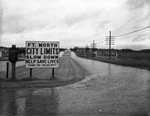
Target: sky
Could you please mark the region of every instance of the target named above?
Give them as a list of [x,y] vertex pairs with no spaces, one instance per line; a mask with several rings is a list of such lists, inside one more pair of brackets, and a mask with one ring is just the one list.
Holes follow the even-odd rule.
[[[112,37],[123,34],[149,26],[150,26],[150,0],[1,0],[1,8],[2,24],[0,24],[2,28],[2,32],[0,40],[0,46],[11,47],[13,43],[18,47],[25,47],[25,41],[60,41],[60,47],[71,48],[76,47],[84,47],[88,46],[91,47],[93,40],[97,43],[97,48],[109,48],[105,41],[107,35],[108,37],[111,30]],[[112,48],[120,49],[124,48],[137,49],[150,49],[150,28],[148,28],[138,32],[126,35],[127,36],[114,37],[114,44]]]

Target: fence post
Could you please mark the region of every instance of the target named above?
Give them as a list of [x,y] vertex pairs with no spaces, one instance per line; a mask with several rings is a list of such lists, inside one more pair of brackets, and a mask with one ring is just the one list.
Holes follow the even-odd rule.
[[30,68],[30,80],[32,77],[32,68]]
[[12,62],[12,74],[11,78],[12,80],[16,80],[16,62]]
[[9,68],[9,62],[7,62],[6,71],[6,78],[8,78]]
[[54,78],[54,68],[52,68],[52,78]]

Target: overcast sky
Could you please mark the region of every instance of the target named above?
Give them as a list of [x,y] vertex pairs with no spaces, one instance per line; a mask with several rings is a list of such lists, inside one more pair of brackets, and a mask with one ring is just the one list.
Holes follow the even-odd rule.
[[[3,21],[2,25],[3,31],[0,43],[0,46],[5,46],[10,47],[13,43],[20,47],[25,45],[25,41],[60,41],[60,46],[69,48],[76,46],[81,47],[85,47],[86,45],[90,46],[93,40],[97,43],[97,47],[104,48],[108,48],[103,41],[105,40],[105,36],[109,36],[109,31],[112,31],[112,36],[120,35],[126,33],[145,27],[150,25],[150,0],[1,0],[2,4],[0,5],[3,10]],[[150,28],[125,36],[115,38],[115,44],[112,48],[126,48],[139,49],[150,48]]]

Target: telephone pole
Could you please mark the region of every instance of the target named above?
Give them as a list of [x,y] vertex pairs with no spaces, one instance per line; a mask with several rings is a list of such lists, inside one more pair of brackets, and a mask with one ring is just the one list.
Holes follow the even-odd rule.
[[111,30],[109,33],[109,36],[106,36],[106,45],[109,45],[109,59],[111,59],[111,45],[114,45],[114,36],[111,36]]
[[93,40],[93,59],[94,57],[94,50],[95,40]]
[[111,30],[109,33],[109,60],[111,57]]
[[93,47],[94,49],[95,40],[93,40]]

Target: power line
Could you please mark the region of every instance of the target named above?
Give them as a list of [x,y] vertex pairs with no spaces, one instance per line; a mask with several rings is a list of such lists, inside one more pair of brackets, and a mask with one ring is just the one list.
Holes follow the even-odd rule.
[[100,44],[106,41],[104,40],[102,41],[101,41],[95,44]]
[[149,26],[136,30],[123,34],[115,36],[115,37],[119,37],[131,34],[137,32],[138,32],[145,29],[150,28],[150,26]]

